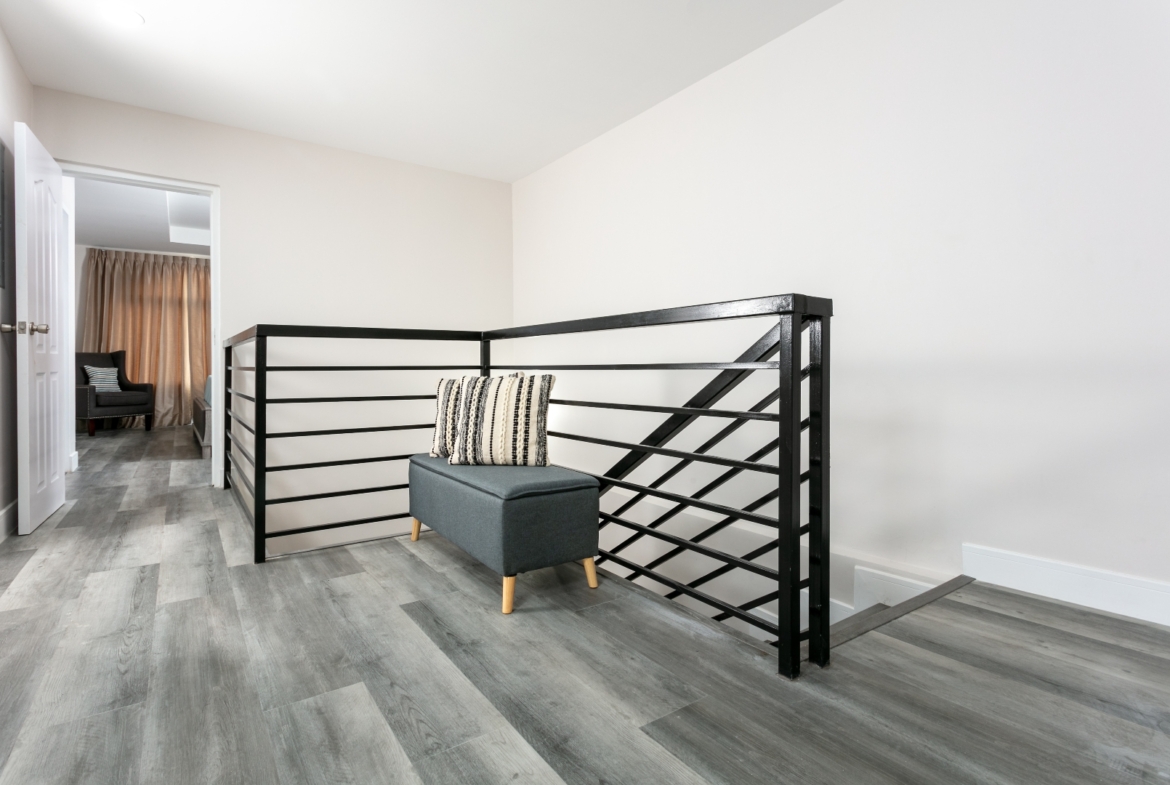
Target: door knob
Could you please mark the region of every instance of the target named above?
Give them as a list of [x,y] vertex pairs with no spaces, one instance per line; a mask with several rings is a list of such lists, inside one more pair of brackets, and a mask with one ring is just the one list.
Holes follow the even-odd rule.
[[12,324],[0,324],[0,332],[5,333],[13,332],[16,330],[16,326]]
[[31,327],[31,332],[37,333],[41,333],[45,334],[49,333],[49,324],[44,324],[38,325],[34,323]]

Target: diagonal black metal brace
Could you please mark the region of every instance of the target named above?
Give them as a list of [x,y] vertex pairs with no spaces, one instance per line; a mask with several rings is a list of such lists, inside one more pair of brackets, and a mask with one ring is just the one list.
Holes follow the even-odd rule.
[[[752,374],[751,370],[725,370],[720,373],[683,405],[687,408],[711,408]],[[669,417],[639,444],[661,447],[698,419],[698,415],[675,414]],[[766,362],[778,351],[781,335],[780,326],[776,325],[771,328],[746,351],[736,358],[735,362]],[[650,457],[650,453],[630,451],[605,473],[604,477],[623,479]],[[604,493],[612,487],[602,479],[600,491]]]

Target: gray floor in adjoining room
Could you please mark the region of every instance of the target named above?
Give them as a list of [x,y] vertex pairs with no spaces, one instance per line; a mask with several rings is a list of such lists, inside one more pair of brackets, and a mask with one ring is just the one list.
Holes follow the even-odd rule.
[[208,463],[199,459],[187,429],[78,436],[82,470],[69,478],[69,503],[33,534],[0,542],[0,785],[15,783],[836,783],[1117,783],[1170,781],[1170,631],[975,583],[833,650],[833,665],[788,683],[775,675],[775,660],[760,647],[631,584],[603,576],[600,589],[588,590],[579,565],[520,576],[515,614],[499,614],[500,580],[436,536],[378,541],[251,564],[251,536],[229,494],[208,487]]

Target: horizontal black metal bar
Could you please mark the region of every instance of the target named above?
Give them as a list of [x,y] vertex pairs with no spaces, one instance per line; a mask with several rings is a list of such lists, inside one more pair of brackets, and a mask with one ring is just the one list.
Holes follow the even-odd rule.
[[[671,417],[642,443],[663,444],[691,423],[697,421],[697,417]],[[746,421],[736,420],[729,423],[717,433],[697,448],[695,452],[706,453],[745,425]],[[659,488],[682,471],[692,463],[684,460],[677,463],[650,483],[650,487]],[[609,476],[625,477],[637,463],[636,455],[631,453],[608,472]],[[778,333],[778,327],[759,340],[747,356],[758,356],[769,351],[773,343],[773,333]],[[760,412],[779,399],[780,389],[775,389],[748,409],[753,412]],[[644,495],[636,495],[620,506],[614,513],[620,515],[643,499]],[[666,427],[670,421],[678,419],[684,420],[673,433]],[[694,407],[693,400],[705,400],[705,396],[698,396],[687,404]],[[723,478],[730,479],[735,473],[725,473]],[[705,496],[706,492],[698,492],[692,496],[699,497]],[[603,485],[601,492],[605,492],[608,488]]]
[[371,457],[306,463],[271,466],[267,467],[266,472],[289,471],[311,469],[338,466],[405,460],[409,459],[414,453],[400,455]]
[[602,512],[600,517],[610,522],[618,524],[650,536],[673,544],[688,551],[702,555],[771,579],[779,579],[781,573],[772,569],[693,542],[629,520]]
[[[779,599],[779,592],[772,592],[745,603],[738,606],[741,610],[750,610],[773,600]],[[808,578],[798,583],[798,590],[808,588],[809,584]],[[731,616],[725,612],[714,617],[717,621],[723,621]],[[807,630],[805,636],[800,639],[807,639]]]
[[347,434],[373,432],[382,432],[434,428],[434,423],[391,426],[380,426],[355,428],[329,429],[303,431],[270,433],[266,436],[271,439],[326,435]]
[[427,370],[480,370],[480,365],[411,365],[389,366],[371,366],[361,365],[359,366],[269,366],[266,371],[273,372],[340,372],[363,371],[404,371]]
[[709,502],[632,483],[614,478],[593,474],[576,469],[575,470],[620,487],[665,499],[681,504],[719,513],[729,517],[755,522],[775,528],[780,527],[777,519]]
[[240,416],[230,409],[224,409],[230,418],[255,435],[256,432],[253,427],[243,420]]
[[231,480],[234,484],[237,480],[241,481],[255,502],[256,496],[253,485],[247,478],[244,472],[243,466],[239,464],[232,452],[229,449],[226,453],[232,465],[239,470],[238,476],[234,471],[231,476]]
[[505,339],[673,324],[798,312],[820,316],[832,316],[832,300],[795,294],[773,296],[624,314],[612,316],[559,322],[487,331],[481,336],[486,340]]
[[[727,517],[717,523],[691,536],[688,542],[697,543],[721,531],[734,523],[735,518]],[[680,548],[676,548],[658,557],[646,564],[650,568],[655,568],[685,552]],[[746,506],[745,510],[752,511],[775,499],[779,495],[779,491],[774,489]],[[773,541],[745,555],[742,559],[751,560],[777,547],[777,542]],[[715,571],[692,581],[687,584],[693,587],[726,573],[728,569],[720,568]],[[681,509],[677,507],[649,524],[652,527],[658,526]],[[614,552],[618,551],[634,540],[636,535],[614,547]],[[809,523],[798,528],[801,535],[808,533],[810,529]],[[808,481],[809,471],[801,474],[801,482]],[[668,593],[668,598],[674,599]]]
[[[687,582],[688,586],[695,588],[731,571],[733,567],[729,565],[724,565],[714,570]],[[777,539],[751,551],[740,558],[750,561],[760,557],[779,547],[779,540]],[[654,568],[665,559],[658,558],[648,563],[647,567]],[[671,592],[666,595],[669,600],[678,597],[679,592]],[[675,549],[674,555],[683,552],[679,549]]]
[[[737,606],[741,610],[748,611],[779,598],[779,592],[772,592]],[[723,621],[731,617],[731,614],[725,612],[712,617],[718,621]]]
[[276,531],[269,531],[265,533],[265,539],[339,528],[389,520],[411,517],[409,512],[346,521],[287,529]]
[[409,484],[398,484],[385,486],[363,488],[287,497],[282,497],[266,500],[266,505],[272,505],[299,502],[319,499],[372,493],[406,489]]
[[606,556],[615,563],[632,571],[677,590],[693,598],[720,610],[775,635],[780,634],[777,626],[743,611],[710,595],[691,588],[673,579],[647,569],[635,563],[600,549],[599,553]]
[[246,400],[252,402],[256,402],[254,397],[229,388],[226,391],[227,394],[242,398]]
[[482,331],[472,331],[421,329],[286,325],[258,324],[224,341],[225,347],[235,345],[256,336],[279,337],[322,338],[404,340],[467,341],[481,341]]
[[619,370],[776,370],[780,366],[775,362],[695,362],[691,363],[638,363],[616,364],[554,365],[493,365],[489,370],[517,370],[596,371]]
[[[229,429],[225,429],[226,434],[242,455],[254,468],[255,464],[255,461],[253,457],[234,433]],[[228,449],[230,450],[230,445]]]
[[[742,472],[737,469],[731,469],[717,477],[711,482],[691,494],[691,498],[704,498]],[[699,542],[732,524],[735,519],[725,517],[722,521],[703,531],[688,537],[689,542]],[[685,505],[679,504],[652,520],[648,525],[656,529],[686,509]],[[778,489],[774,489],[742,508],[752,513],[778,496]],[[675,549],[647,563],[648,568],[655,568],[664,562],[683,552],[681,549]],[[755,460],[775,450],[780,443],[777,438],[750,456],[748,460]],[[611,548],[612,552],[619,552],[640,539],[641,535],[635,534]],[[614,514],[621,515],[627,507],[623,504]]]
[[550,399],[550,403],[555,404],[580,407],[676,414],[719,417],[746,420],[759,420],[773,422],[777,422],[780,417],[776,414],[757,412],[743,412],[687,407],[676,407],[584,401],[557,399]]
[[437,398],[433,393],[428,395],[402,395],[380,396],[360,396],[326,397],[284,398],[269,398],[266,403],[270,404],[328,403],[341,402],[389,401],[412,400],[433,400]]
[[743,461],[704,454],[681,451],[645,445],[573,434],[549,430],[548,436],[561,438],[619,448],[637,452],[645,452],[693,461],[771,474],[778,474],[778,467],[749,461]]

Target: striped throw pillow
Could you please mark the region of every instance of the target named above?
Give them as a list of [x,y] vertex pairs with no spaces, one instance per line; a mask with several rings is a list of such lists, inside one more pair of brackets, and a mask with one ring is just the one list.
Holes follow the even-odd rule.
[[436,395],[436,415],[432,446],[429,455],[433,457],[442,457],[449,458],[456,442],[460,395],[462,388],[463,378],[439,379]]
[[96,367],[83,365],[89,380],[89,384],[94,386],[98,392],[120,392],[121,389],[118,382],[117,373],[117,368],[111,367]]
[[532,376],[517,375],[505,377],[464,377],[460,394],[457,437],[449,459],[450,464],[548,466],[547,435],[547,416],[549,400],[555,377],[546,373]]

